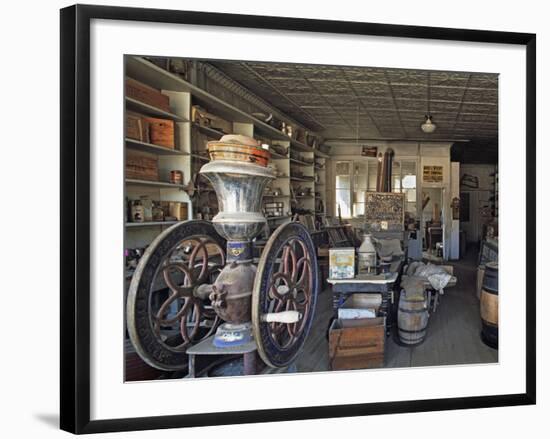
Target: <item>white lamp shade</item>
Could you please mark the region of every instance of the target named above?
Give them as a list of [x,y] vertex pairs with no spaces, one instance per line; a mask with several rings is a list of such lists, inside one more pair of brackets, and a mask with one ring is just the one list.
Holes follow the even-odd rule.
[[427,115],[426,118],[425,122],[421,125],[421,128],[424,133],[432,133],[434,132],[436,128],[436,124],[433,123],[431,119],[432,119],[431,115]]

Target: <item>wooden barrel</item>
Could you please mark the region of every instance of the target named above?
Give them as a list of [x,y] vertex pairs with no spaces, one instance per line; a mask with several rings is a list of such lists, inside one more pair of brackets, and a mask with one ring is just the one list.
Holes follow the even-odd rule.
[[485,271],[481,293],[480,304],[480,311],[482,326],[481,337],[483,342],[489,346],[494,348],[498,348],[498,264],[495,262],[488,262],[485,267]]
[[403,343],[409,345],[415,345],[421,343],[425,339],[429,316],[428,309],[427,294],[424,292],[408,296],[403,289],[400,295],[397,318],[399,339]]
[[481,296],[481,292],[483,284],[483,280],[485,272],[485,265],[479,265],[477,270],[476,287],[476,295],[478,300],[480,300]]

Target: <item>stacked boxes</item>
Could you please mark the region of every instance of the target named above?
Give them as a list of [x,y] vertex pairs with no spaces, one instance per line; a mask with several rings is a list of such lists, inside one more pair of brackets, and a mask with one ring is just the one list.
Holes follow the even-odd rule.
[[126,165],[125,163],[126,178],[133,179],[153,181],[159,181],[158,166],[158,158],[156,155],[143,152],[131,150],[126,150]]

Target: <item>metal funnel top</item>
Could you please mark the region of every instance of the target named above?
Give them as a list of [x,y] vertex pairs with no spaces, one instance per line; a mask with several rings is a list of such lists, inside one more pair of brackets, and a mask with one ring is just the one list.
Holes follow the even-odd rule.
[[267,167],[270,156],[269,151],[258,147],[259,143],[254,139],[241,136],[224,136],[220,141],[208,143],[208,150],[212,161],[203,166],[200,171],[212,184],[218,198],[219,212],[213,219],[214,226],[220,234],[230,241],[249,241],[259,234],[264,226],[266,221],[261,209],[264,189],[267,183],[276,176],[274,171]]

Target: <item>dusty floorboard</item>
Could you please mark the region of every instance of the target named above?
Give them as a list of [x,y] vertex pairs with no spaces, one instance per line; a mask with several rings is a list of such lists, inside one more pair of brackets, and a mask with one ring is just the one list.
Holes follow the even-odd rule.
[[[404,347],[396,343],[393,334],[386,339],[385,368],[488,363],[498,362],[498,351],[490,348],[481,342],[479,334],[481,329],[479,314],[479,302],[475,293],[476,271],[476,255],[471,251],[464,260],[453,263],[458,282],[456,286],[446,290],[442,297],[436,312],[431,314],[426,339],[421,345],[414,347]],[[328,371],[328,352],[327,329],[332,316],[332,295],[329,288],[319,295],[314,323],[303,350],[296,363],[299,372]]]

